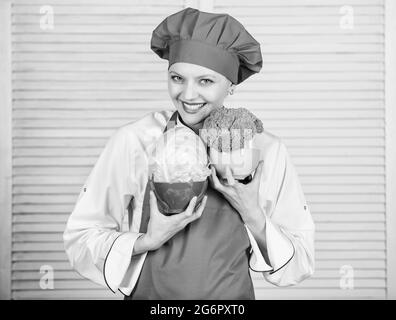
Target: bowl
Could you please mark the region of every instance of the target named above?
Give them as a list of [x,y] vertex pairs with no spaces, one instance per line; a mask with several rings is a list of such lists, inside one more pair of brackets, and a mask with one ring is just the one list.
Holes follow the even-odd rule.
[[195,196],[197,196],[196,208],[203,198],[206,192],[208,185],[208,179],[203,181],[179,182],[170,183],[164,182],[156,182],[152,179],[150,179],[150,185],[156,196],[157,200],[158,208],[161,213],[165,215],[171,215],[180,213],[186,210],[191,200]]
[[226,167],[229,166],[231,170],[232,174],[234,178],[239,180],[243,180],[251,174],[256,169],[258,164],[260,160],[260,150],[252,147],[248,147],[228,152],[220,152],[213,148],[209,148],[209,157],[211,163],[222,178],[226,179]]

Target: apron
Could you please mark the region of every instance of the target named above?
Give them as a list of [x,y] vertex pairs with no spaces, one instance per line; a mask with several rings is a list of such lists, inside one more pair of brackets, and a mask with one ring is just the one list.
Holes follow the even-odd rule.
[[[125,296],[125,300],[165,299],[190,300],[238,300],[255,299],[253,284],[249,271],[248,263],[250,248],[250,242],[243,221],[238,213],[219,192],[212,188],[209,183],[207,191],[207,203],[201,217],[189,224],[158,249],[147,253],[139,278],[130,296]],[[145,234],[150,216],[149,196],[150,184],[147,182],[144,198],[140,232]],[[168,122],[164,132],[174,126],[177,115],[177,110]]]

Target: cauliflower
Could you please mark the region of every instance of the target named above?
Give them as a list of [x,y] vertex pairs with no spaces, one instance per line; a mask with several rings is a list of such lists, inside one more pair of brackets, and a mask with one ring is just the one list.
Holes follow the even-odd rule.
[[154,182],[164,182],[173,183],[178,182],[205,181],[207,177],[211,173],[208,167],[208,157],[204,143],[192,130],[185,127],[174,127],[163,134],[157,141],[153,152],[150,158],[150,170],[154,177]]
[[227,152],[244,148],[247,144],[254,136],[257,133],[263,132],[263,125],[261,120],[245,108],[237,108],[237,109],[221,107],[213,111],[204,121],[203,127],[200,131],[200,135],[202,139],[207,145],[209,147],[214,148],[220,152]]

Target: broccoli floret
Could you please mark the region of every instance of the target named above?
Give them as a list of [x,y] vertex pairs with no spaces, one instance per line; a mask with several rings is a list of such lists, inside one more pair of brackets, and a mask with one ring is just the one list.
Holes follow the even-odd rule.
[[246,144],[249,141],[253,138],[255,134],[263,132],[263,126],[262,121],[255,116],[255,115],[245,108],[237,108],[237,109],[221,107],[213,111],[204,121],[203,127],[200,132],[200,136],[208,146],[216,149],[221,152],[223,151],[227,152],[243,148]]

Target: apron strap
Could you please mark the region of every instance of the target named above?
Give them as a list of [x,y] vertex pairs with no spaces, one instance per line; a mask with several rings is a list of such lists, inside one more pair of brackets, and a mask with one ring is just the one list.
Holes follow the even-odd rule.
[[165,128],[163,132],[165,133],[166,131],[175,127],[177,119],[178,113],[178,111],[175,111],[172,115]]

